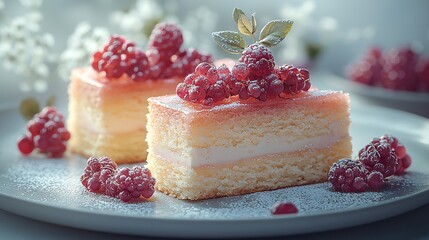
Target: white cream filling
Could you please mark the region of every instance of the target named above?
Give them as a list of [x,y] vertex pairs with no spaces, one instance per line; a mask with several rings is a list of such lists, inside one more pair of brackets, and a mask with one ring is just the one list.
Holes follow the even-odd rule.
[[156,146],[151,146],[151,150],[153,153],[176,163],[190,167],[208,166],[212,165],[230,163],[238,160],[251,158],[271,154],[289,153],[309,149],[321,149],[330,147],[344,137],[346,137],[339,132],[339,123],[332,123],[329,127],[331,133],[327,135],[310,138],[292,142],[287,136],[277,137],[265,137],[256,145],[252,146],[220,147],[216,146],[207,148],[193,148],[186,153],[187,157],[185,157],[173,152],[169,149]]

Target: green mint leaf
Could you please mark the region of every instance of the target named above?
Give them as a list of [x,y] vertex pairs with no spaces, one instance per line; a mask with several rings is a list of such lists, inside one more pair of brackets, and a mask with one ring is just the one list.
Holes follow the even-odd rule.
[[245,17],[245,13],[242,10],[238,8],[234,8],[233,11],[233,18],[236,23],[237,25],[238,23],[238,19],[239,21],[240,16],[244,15]]
[[249,35],[249,36],[253,34],[254,33],[253,29],[253,25],[252,24],[249,20],[245,15],[241,15],[238,20],[237,26],[240,33],[241,33],[245,35]]
[[231,31],[219,31],[221,32],[216,32],[212,33],[212,36],[214,40],[221,48],[230,53],[234,54],[238,54],[242,53],[246,46],[246,43],[242,36],[237,32]]
[[269,22],[264,26],[262,30],[261,30],[259,43],[267,47],[271,47],[276,45],[282,41],[286,36],[292,28],[293,22],[288,20],[274,20]]
[[21,114],[25,120],[31,120],[35,114],[39,113],[40,112],[40,108],[39,104],[36,99],[32,98],[28,98],[21,101],[19,109]]
[[251,17],[252,21],[252,34],[254,34],[256,32],[257,28],[256,17],[256,13],[253,13]]
[[56,97],[55,95],[51,95],[47,100],[46,102],[46,106],[54,106],[56,102]]

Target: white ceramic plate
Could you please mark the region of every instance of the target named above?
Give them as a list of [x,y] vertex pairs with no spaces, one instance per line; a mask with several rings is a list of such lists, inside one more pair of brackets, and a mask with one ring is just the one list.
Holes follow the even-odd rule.
[[[0,208],[24,216],[56,224],[98,231],[138,235],[169,237],[194,237],[198,238],[275,236],[314,232],[342,228],[367,223],[397,215],[423,205],[429,201],[429,162],[427,158],[429,154],[429,121],[423,118],[397,111],[381,108],[370,108],[354,105],[352,109],[352,125],[351,132],[355,152],[366,144],[371,138],[387,133],[395,134],[406,146],[414,161],[408,173],[403,176],[391,178],[383,191],[354,194],[332,192],[328,184],[324,183],[232,197],[193,202],[177,200],[160,193],[155,194],[152,201],[126,204],[112,198],[87,192],[80,183],[79,177],[83,171],[85,160],[73,155],[63,159],[53,160],[21,157],[16,148],[15,141],[23,131],[25,124],[20,118],[16,110],[4,110],[0,112]],[[274,216],[270,215],[270,207],[278,201],[291,201],[299,207],[299,215]]]
[[342,90],[349,92],[366,100],[370,103],[374,103],[380,105],[395,108],[424,116],[429,118],[429,93],[425,92],[396,91],[382,88],[380,87],[373,87],[357,83],[347,79],[330,74],[324,73],[317,79],[323,79],[325,87],[329,89]]

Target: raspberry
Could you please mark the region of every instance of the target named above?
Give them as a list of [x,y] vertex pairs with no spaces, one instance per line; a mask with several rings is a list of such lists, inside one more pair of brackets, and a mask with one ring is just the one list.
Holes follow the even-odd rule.
[[373,171],[368,174],[367,179],[368,188],[373,191],[377,191],[381,189],[383,187],[384,183],[384,178],[383,174],[377,171]]
[[106,194],[110,196],[118,198],[125,202],[128,202],[132,199],[136,199],[142,196],[146,199],[150,198],[154,193],[155,180],[152,176],[150,172],[147,168],[139,166],[134,166],[132,169],[128,168],[123,168],[119,170],[111,177],[107,180],[106,185]]
[[384,57],[383,68],[380,75],[381,85],[386,88],[395,90],[414,91],[418,90],[419,84],[415,67],[418,60],[418,56],[412,49],[408,48],[401,48],[403,49],[394,50],[387,53]]
[[396,170],[395,175],[400,175],[404,173],[407,168],[409,168],[412,162],[411,158],[407,153],[405,156],[399,159],[398,160],[398,165]]
[[375,85],[379,80],[380,75],[382,68],[382,51],[378,48],[370,48],[366,54],[362,58],[358,60],[347,68],[347,74],[348,78],[356,82],[368,85]]
[[31,138],[27,136],[24,136],[20,138],[18,142],[18,148],[20,152],[24,155],[27,155],[31,153],[34,149],[35,148],[34,143]]
[[362,162],[349,159],[342,159],[337,162],[333,164],[328,173],[328,181],[332,184],[335,191],[348,192],[362,192],[367,190],[368,186],[367,182],[368,171],[365,167]]
[[227,86],[220,82],[216,82],[215,84],[211,85],[207,91],[207,96],[213,99],[213,101],[220,101],[224,99],[226,94],[227,89],[226,88]]
[[129,67],[129,62],[134,56],[135,48],[135,44],[131,42],[127,42],[123,37],[117,36],[113,36],[105,47],[100,51],[95,52],[93,56],[92,66],[94,70],[100,72],[104,71],[107,78],[118,78],[122,76],[126,72]]
[[[212,105],[214,102],[221,101],[224,99],[229,97],[231,92],[230,87],[232,85],[231,78],[230,74],[218,74],[218,68],[211,64],[206,62],[201,62],[195,69],[195,73],[186,76],[184,82],[179,84],[176,89],[176,94],[181,98],[193,102],[199,102],[205,105]],[[220,68],[223,73],[228,73],[229,71],[226,66]]]
[[249,95],[255,98],[258,98],[261,94],[261,93],[263,90],[263,88],[259,85],[257,81],[252,81],[248,86],[248,91]]
[[278,78],[276,74],[272,74],[265,78],[265,79],[269,84],[269,88],[268,90],[269,94],[276,96],[279,96],[284,90],[284,86],[283,82],[279,79]]
[[178,52],[183,42],[183,38],[182,33],[180,29],[176,24],[170,23],[158,23],[154,28],[150,36],[148,45],[148,49],[154,49],[158,50],[159,54],[159,61],[166,61],[170,60],[172,56]]
[[147,57],[145,53],[141,51],[135,51],[131,58],[128,63],[129,67],[126,71],[127,75],[133,80],[138,81],[144,80],[149,78],[149,70],[150,72],[149,66],[149,62]]
[[309,90],[311,86],[309,72],[308,70],[301,68],[297,68],[291,65],[284,65],[275,70],[278,77],[284,84],[284,88],[283,92],[286,94],[291,95],[297,94],[303,91],[307,91]]
[[358,155],[359,161],[361,161],[370,172],[374,170],[379,172],[383,174],[384,178],[388,177],[395,174],[397,165],[397,157],[394,150],[389,143],[388,143],[378,138],[374,138],[370,143],[360,150]]
[[84,171],[84,173],[81,177],[81,182],[89,191],[98,193],[100,192],[104,192],[106,188],[106,181],[116,172],[117,166],[114,161],[107,157],[96,158],[91,156],[87,161],[87,165]]
[[222,75],[229,76],[231,73],[228,67],[224,64],[222,64],[222,65],[218,67],[217,71],[219,75]]
[[239,80],[244,82],[249,74],[249,70],[246,65],[247,64],[242,63],[238,63],[233,66],[231,71],[234,77]]
[[180,54],[173,56],[173,63],[169,66],[164,69],[164,72],[161,77],[164,78],[168,78],[176,76],[183,77],[193,72],[197,65],[203,62],[207,62],[212,63],[212,56],[203,54],[198,51],[194,49],[189,49],[191,50],[181,52]]
[[380,141],[382,141],[388,143],[395,151],[395,153],[398,159],[401,158],[403,158],[406,154],[406,150],[405,146],[401,143],[399,141],[397,138],[391,135],[387,134],[384,135],[380,137]]
[[205,89],[199,86],[191,85],[188,90],[188,99],[192,102],[199,102],[204,100],[206,96],[206,92]]
[[243,52],[241,58],[240,56],[239,62],[244,63],[248,69],[250,75],[254,78],[263,77],[267,76],[273,72],[275,64],[273,56],[269,49],[264,46],[260,44],[252,44],[247,47]]
[[397,164],[395,175],[401,175],[411,164],[411,159],[409,155],[407,154],[405,146],[401,143],[399,141],[396,137],[386,134],[380,137],[380,141],[382,141],[388,143],[395,152],[395,153],[397,157],[398,165]]
[[424,57],[420,58],[416,68],[417,74],[418,75],[419,89],[421,91],[429,92],[429,58],[427,57]]
[[298,213],[298,209],[297,208],[293,203],[287,202],[281,202],[283,203],[278,203],[273,206],[271,210],[272,215],[289,214],[294,214]]
[[198,64],[196,68],[195,69],[195,73],[199,75],[206,76],[209,70],[210,69],[214,66],[213,65],[207,62],[203,62],[199,64]]
[[27,155],[31,153],[35,148],[41,153],[45,154],[49,157],[56,158],[61,157],[66,150],[66,143],[71,137],[64,124],[64,117],[53,107],[45,107],[42,111],[34,116],[33,119],[28,122],[27,127],[28,133],[18,141],[18,148],[22,154]]

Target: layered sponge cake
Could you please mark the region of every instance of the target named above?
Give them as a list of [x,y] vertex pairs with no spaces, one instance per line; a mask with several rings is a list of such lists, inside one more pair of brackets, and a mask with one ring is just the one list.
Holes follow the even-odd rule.
[[194,200],[235,195],[326,181],[329,167],[340,158],[350,157],[352,150],[349,132],[349,97],[346,93],[334,91],[312,89],[307,92],[300,93],[292,98],[274,98],[263,102],[255,99],[241,100],[236,96],[224,100],[221,104],[208,107],[188,102],[175,95],[149,98],[148,133],[147,137],[148,147],[148,165],[157,181],[156,189],[177,198]]
[[72,151],[80,154],[84,156],[108,156],[118,163],[145,161],[147,155],[146,132],[147,98],[154,96],[159,96],[173,93],[180,79],[176,78],[150,81],[134,82],[126,74],[114,81],[108,81],[105,76],[95,71],[90,67],[75,69],[72,73],[69,88],[69,110],[68,127],[73,136],[69,142],[69,147]]

